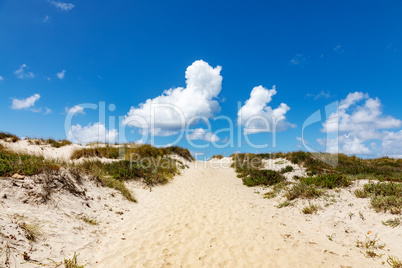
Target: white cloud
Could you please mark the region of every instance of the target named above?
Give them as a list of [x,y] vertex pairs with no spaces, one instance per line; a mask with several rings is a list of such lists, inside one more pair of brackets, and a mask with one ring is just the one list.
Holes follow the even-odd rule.
[[29,79],[34,77],[34,74],[31,72],[25,73],[25,68],[27,68],[27,65],[26,64],[22,64],[19,69],[14,72],[14,74],[16,74],[18,78],[23,79]]
[[4,81],[4,80],[3,76],[0,76],[0,81]]
[[62,70],[62,71],[56,74],[57,76],[60,80],[64,78],[66,70]]
[[51,114],[52,112],[52,110],[46,107],[45,106],[45,110],[44,115]]
[[77,105],[75,106],[74,106],[70,108],[66,107],[65,109],[66,113],[79,114],[79,113],[84,114],[85,114],[84,109],[82,106]]
[[400,132],[394,132],[384,131],[384,135],[382,139],[382,154],[392,156],[398,158],[402,158],[402,130],[398,131]]
[[360,92],[349,93],[345,99],[340,101],[337,113],[333,113],[323,124],[322,132],[339,133],[339,137],[328,140],[320,139],[317,141],[322,145],[327,145],[327,152],[341,152],[347,154],[369,154],[373,153],[366,144],[370,141],[377,140],[382,140],[382,154],[388,154],[393,152],[392,148],[397,148],[398,140],[398,133],[386,131],[386,129],[399,128],[402,126],[402,121],[391,116],[387,115],[383,115],[381,101],[377,98],[370,98],[368,94],[364,94]]
[[94,125],[89,124],[89,125],[83,127],[79,124],[71,126],[71,128],[67,135],[67,138],[74,143],[82,143],[84,144],[93,142],[114,143],[117,141],[118,133],[116,129],[107,130],[104,125],[98,122],[93,124]]
[[306,59],[304,55],[302,54],[297,54],[294,56],[295,57],[291,59],[290,63],[294,65],[298,65],[302,64],[306,62]]
[[146,101],[133,108],[132,106],[122,123],[126,125],[141,128],[143,132],[149,132],[155,135],[166,136],[175,134],[187,124],[196,123],[195,117],[202,117],[207,119],[213,116],[214,112],[220,111],[219,103],[215,100],[221,91],[222,77],[220,74],[221,68],[220,66],[213,68],[206,61],[198,60],[188,67],[185,73],[186,83],[186,87],[172,88],[164,91],[162,95]]
[[49,21],[49,16],[47,15],[45,15],[42,21],[45,23]]
[[59,1],[50,0],[48,1],[56,7],[62,10],[67,11],[71,10],[72,9],[75,7],[72,3],[66,3]]
[[271,102],[272,98],[277,92],[275,86],[271,89],[267,89],[262,86],[258,86],[253,88],[250,94],[250,97],[241,108],[238,113],[238,124],[245,127],[244,131],[247,133],[270,132],[286,130],[289,127],[294,127],[294,125],[286,121],[285,115],[291,108],[284,103],[282,103],[275,109],[271,109],[273,107],[266,105]]
[[[343,100],[339,104],[338,113],[333,113],[327,121],[323,125],[323,132],[330,132],[336,131],[343,132],[349,132],[361,138],[376,138],[376,131],[380,129],[388,129],[401,127],[402,121],[391,116],[383,116],[381,109],[381,101],[377,98],[373,99],[369,98],[368,94],[364,94],[360,92],[354,92],[356,93],[351,93]],[[337,124],[331,124],[327,123],[333,118],[337,120]],[[364,105],[357,105],[357,103],[362,101],[365,100]]]
[[198,128],[194,130],[188,135],[188,138],[191,140],[203,140],[209,142],[216,142],[220,140],[218,136],[217,136],[211,132],[205,130],[201,128]]
[[335,96],[331,95],[329,91],[327,91],[321,90],[321,92],[317,94],[312,94],[310,93],[305,96],[314,98],[314,100],[317,100],[323,98],[327,99]]
[[25,99],[13,99],[11,108],[17,110],[23,109],[27,109],[33,107],[36,101],[39,100],[40,96],[39,94],[34,94],[34,95],[29,97]]

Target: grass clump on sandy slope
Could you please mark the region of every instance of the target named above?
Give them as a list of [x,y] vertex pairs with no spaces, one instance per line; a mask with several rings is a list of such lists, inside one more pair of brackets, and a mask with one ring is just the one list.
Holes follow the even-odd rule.
[[388,226],[394,228],[400,225],[402,220],[400,218],[396,218],[392,219],[393,218],[389,219],[386,221],[384,222],[383,220],[382,223],[383,225]]
[[282,168],[280,172],[283,174],[285,173],[292,172],[294,169],[292,166],[288,165],[284,168]]
[[161,148],[158,148],[148,144],[144,144],[134,148],[129,148],[126,153],[126,160],[131,159],[130,160],[138,158],[160,158],[165,157],[171,155],[177,155],[185,159],[186,160],[191,161],[195,160],[188,149],[177,146],[173,146]]
[[260,185],[265,185],[269,186],[285,181],[285,177],[277,171],[260,169],[264,167],[263,165],[261,157],[253,154],[237,154],[233,155],[234,161],[231,166],[235,168],[239,178],[242,178],[243,184],[250,187]]
[[243,177],[243,181],[244,185],[251,187],[253,186],[264,185],[270,186],[279,183],[283,181],[285,181],[285,177],[281,174],[278,172],[271,170],[251,170],[247,177]]
[[274,198],[284,189],[291,183],[285,180],[284,180],[280,182],[274,185],[273,184],[272,190],[264,194],[264,198],[265,198],[269,199]]
[[366,252],[362,252],[366,257],[370,257],[372,258],[379,257],[380,257],[384,254],[378,254],[378,253],[374,251],[378,249],[383,249],[385,246],[385,244],[381,244],[380,245],[379,240],[376,235],[374,238],[371,238],[366,235],[366,238],[364,242],[362,241],[357,240],[356,243],[356,247],[361,248]]
[[19,141],[20,139],[19,137],[13,134],[12,134],[5,132],[1,132],[0,130],[0,140],[15,142]]
[[387,259],[387,263],[393,268],[402,268],[402,261],[397,258],[393,256],[389,255]]
[[27,139],[28,143],[31,145],[51,145],[52,147],[59,148],[67,145],[71,145],[73,143],[69,141],[64,139],[65,140],[55,140],[51,138],[47,139],[39,138],[41,139]]
[[362,179],[377,179],[383,181],[387,181],[402,182],[402,159],[394,159],[386,157],[375,159],[361,159],[355,156],[349,156],[342,154],[312,153],[299,151],[286,154],[286,158],[295,164],[302,164],[307,169],[308,175],[312,175],[328,173],[338,173],[353,176]]
[[79,254],[74,253],[74,257],[73,255],[72,259],[64,259],[64,268],[83,268],[86,266],[84,265],[78,265],[78,263],[77,258]]
[[319,208],[319,206],[312,204],[310,204],[310,205],[303,208],[302,211],[303,214],[312,214],[317,212]]
[[92,219],[86,216],[82,216],[84,217],[81,217],[81,221],[82,220],[87,223],[91,225],[98,225],[98,223],[96,219]]
[[379,182],[377,183],[369,183],[364,185],[363,189],[359,189],[355,191],[355,195],[360,198],[371,197],[371,204],[374,209],[378,212],[385,212],[389,211],[393,214],[400,214],[402,211],[402,183],[384,182]]
[[213,155],[211,158],[211,160],[215,158],[218,159],[223,159],[224,157],[225,156],[218,154],[220,155]]
[[300,178],[298,182],[291,188],[286,192],[285,196],[289,200],[293,200],[297,198],[313,198],[318,197],[324,193],[325,189],[332,189],[340,187],[348,187],[351,183],[350,179],[343,175],[337,174],[323,174],[318,176],[304,177]]
[[100,161],[93,161],[87,160],[77,165],[77,168],[97,178],[97,179],[103,186],[118,190],[124,197],[130,201],[136,202],[136,200],[133,196],[130,190],[126,188],[125,183],[126,181],[133,180],[141,181],[150,186],[167,183],[175,175],[180,173],[179,169],[177,166],[177,161],[168,157],[162,157],[156,158],[151,157],[147,158],[139,159],[135,161],[122,160],[109,163],[103,163]]
[[73,143],[67,140],[57,140],[57,141],[53,139],[49,138],[51,139],[47,139],[43,141],[48,144],[49,144],[53,147],[58,148],[68,145],[70,145]]
[[28,224],[24,222],[23,222],[19,224],[19,227],[24,230],[25,234],[26,237],[29,241],[34,242],[42,235],[42,232],[38,225],[34,224]]
[[78,149],[74,150],[70,158],[71,160],[76,159],[94,157],[104,158],[115,159],[119,158],[119,149],[120,148],[116,147],[104,146],[106,147],[94,147]]
[[29,176],[38,174],[48,170],[58,170],[59,166],[51,162],[46,160],[41,156],[37,156],[25,154],[20,154],[12,152],[8,150],[0,144],[0,177],[11,176],[17,173],[21,175],[25,175]]

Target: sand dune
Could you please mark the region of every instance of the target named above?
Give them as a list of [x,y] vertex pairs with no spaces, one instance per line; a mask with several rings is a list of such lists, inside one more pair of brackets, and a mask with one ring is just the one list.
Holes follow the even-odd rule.
[[[285,199],[281,196],[271,199],[263,199],[265,193],[271,190],[266,187],[246,187],[230,165],[230,158],[208,161],[187,163],[188,167],[166,185],[149,188],[138,182],[130,182],[126,185],[133,191],[139,203],[130,203],[114,190],[97,186],[93,180],[85,180],[80,187],[86,189],[86,196],[78,198],[62,191],[53,194],[50,204],[37,204],[26,200],[30,190],[40,186],[35,184],[35,176],[21,181],[5,178],[0,180],[1,211],[0,226],[0,245],[10,245],[12,267],[38,267],[32,263],[21,264],[22,252],[29,252],[31,259],[51,265],[49,259],[59,261],[72,256],[74,252],[79,253],[79,263],[91,267],[307,267],[382,267],[389,254],[401,258],[402,246],[402,227],[392,228],[380,224],[393,216],[385,213],[376,213],[370,208],[369,199],[357,199],[352,191],[368,181],[358,180],[351,187],[335,191],[328,191],[327,195],[314,200],[299,200],[290,206],[278,209],[277,205]],[[58,158],[66,161],[75,148],[81,147],[72,145],[59,148],[31,145],[24,141],[7,145],[16,151],[40,154],[47,158]],[[37,223],[44,233],[32,248],[29,243],[19,243],[24,240],[14,219],[9,219],[10,215],[22,216],[22,221]],[[361,249],[356,247],[356,240],[364,241],[366,235],[371,238],[377,235],[381,242],[387,246],[378,252],[382,258],[366,258]],[[265,168],[277,170],[291,164],[286,159],[265,160]],[[300,210],[311,202],[322,207],[316,215],[303,215]],[[305,176],[305,169],[293,164],[294,170],[284,175],[291,181],[294,175]],[[99,224],[93,227],[82,220],[83,215],[96,220]],[[14,241],[5,235],[12,235],[16,237]]]
[[[123,223],[113,229],[96,250],[84,249],[81,259],[89,262],[88,267],[378,267],[382,261],[367,258],[353,245],[346,246],[341,243],[330,241],[317,222],[306,220],[306,216],[291,210],[280,210],[273,205],[273,201],[265,199],[252,188],[245,187],[232,169],[226,164],[219,168],[211,167],[210,162],[196,162],[190,164],[190,168],[183,174],[166,186],[153,188],[152,192],[145,190],[135,190],[139,203]],[[398,234],[400,240],[401,236],[400,230]]]

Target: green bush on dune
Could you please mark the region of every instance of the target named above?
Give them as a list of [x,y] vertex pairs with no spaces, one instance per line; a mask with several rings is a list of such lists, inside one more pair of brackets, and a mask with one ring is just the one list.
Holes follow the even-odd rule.
[[243,183],[248,186],[266,185],[269,186],[279,183],[285,180],[284,176],[278,172],[271,170],[251,170],[250,174],[246,177],[243,178]]

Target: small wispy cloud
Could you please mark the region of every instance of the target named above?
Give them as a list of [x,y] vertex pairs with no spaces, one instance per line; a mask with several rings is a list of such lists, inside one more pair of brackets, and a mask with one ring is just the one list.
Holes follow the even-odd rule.
[[71,3],[66,3],[59,1],[49,0],[49,4],[50,3],[56,7],[62,10],[67,11],[68,11],[74,8],[76,6]]
[[[34,94],[34,95],[24,99],[12,99],[12,104],[11,108],[15,110],[27,109],[32,107],[34,106],[36,101],[40,99],[40,95],[38,94]],[[34,112],[37,110],[33,110]]]
[[297,54],[291,59],[290,63],[294,65],[298,65],[302,64],[306,62],[306,57],[302,54]]
[[42,21],[45,23],[49,21],[49,16],[47,15],[45,15]]
[[62,80],[64,78],[66,71],[67,70],[62,70],[62,71],[56,74],[59,79]]
[[344,50],[341,45],[338,45],[334,47],[334,51],[338,53],[339,53],[339,54],[344,52]]
[[65,109],[66,113],[79,114],[77,113],[85,114],[84,109],[82,106],[76,105],[70,108],[66,107]]
[[0,76],[0,81],[4,81],[4,77],[2,76]]
[[45,108],[44,115],[51,114],[52,112],[52,110],[46,107]]
[[34,78],[34,74],[31,72],[26,73],[25,70],[27,67],[27,65],[26,64],[22,64],[19,69],[14,72],[14,74],[16,74],[18,78],[23,79],[27,79]]
[[329,91],[327,91],[321,90],[321,92],[317,94],[312,94],[310,93],[305,96],[308,97],[314,98],[314,100],[317,100],[322,98],[327,99],[332,97],[336,97],[333,95],[331,95]]

